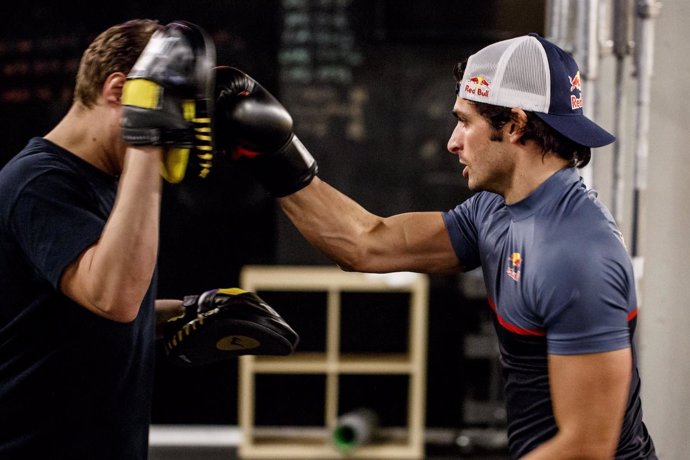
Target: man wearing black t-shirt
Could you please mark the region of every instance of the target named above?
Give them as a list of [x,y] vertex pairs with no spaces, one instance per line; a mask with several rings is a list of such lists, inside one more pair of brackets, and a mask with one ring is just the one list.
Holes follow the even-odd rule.
[[[199,31],[179,23],[163,26],[152,20],[134,20],[111,27],[97,37],[85,51],[78,72],[73,105],[58,125],[42,138],[35,138],[0,171],[0,404],[0,459],[143,459],[147,458],[154,355],[154,312],[161,190],[161,164],[170,159],[168,147],[175,147],[179,156],[189,144],[158,134],[188,129],[178,88],[166,81],[164,90],[160,75],[178,75],[187,88],[201,85],[185,66],[199,53],[189,44],[198,39]],[[142,96],[147,91],[158,93],[160,106],[149,105]],[[167,307],[181,307],[181,301],[169,301]]]

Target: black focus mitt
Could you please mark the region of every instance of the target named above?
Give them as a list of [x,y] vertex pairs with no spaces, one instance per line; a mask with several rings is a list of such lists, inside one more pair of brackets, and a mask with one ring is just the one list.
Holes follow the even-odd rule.
[[299,341],[299,336],[275,310],[254,293],[237,288],[209,290],[200,295],[185,296],[184,301],[185,313],[169,320],[165,324],[164,339],[165,349],[168,359],[174,363],[186,367],[203,365],[245,355],[289,355],[294,351]]

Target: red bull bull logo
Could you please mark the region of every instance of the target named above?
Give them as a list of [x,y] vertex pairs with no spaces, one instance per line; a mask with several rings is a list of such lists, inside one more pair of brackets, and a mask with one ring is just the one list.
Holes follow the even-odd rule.
[[516,282],[520,280],[521,272],[522,258],[520,252],[513,252],[508,258],[508,268],[507,266],[506,274]]
[[488,97],[490,84],[488,80],[482,75],[478,75],[469,78],[466,83],[464,89],[465,93],[471,94],[484,97]]
[[568,76],[570,83],[570,92],[573,92],[577,90],[578,94],[577,96],[572,94],[570,95],[571,105],[572,110],[576,110],[583,107],[583,103],[580,72],[578,70],[574,77]]

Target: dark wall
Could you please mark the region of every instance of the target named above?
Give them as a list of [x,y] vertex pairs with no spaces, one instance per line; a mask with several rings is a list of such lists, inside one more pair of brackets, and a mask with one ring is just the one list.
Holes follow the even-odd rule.
[[[431,2],[382,0],[185,0],[157,0],[144,2],[92,3],[86,8],[75,2],[33,2],[29,5],[0,7],[4,20],[0,38],[0,165],[13,156],[31,136],[44,135],[68,109],[79,57],[92,38],[108,26],[135,17],[155,18],[164,23],[181,18],[201,25],[214,37],[219,63],[244,68],[281,99],[294,116],[296,132],[318,160],[322,177],[381,216],[412,210],[446,210],[469,196],[455,159],[445,149],[454,121],[450,113],[454,98],[453,65],[490,41],[543,29],[544,0],[464,2],[442,0]],[[208,180],[166,186],[162,214],[159,296],[175,298],[213,288],[237,285],[241,268],[247,264],[329,264],[328,260],[304,242],[251,175],[236,164],[220,163]],[[429,332],[428,425],[433,426],[461,426],[463,390],[468,379],[463,362],[462,336],[478,317],[473,306],[462,298],[457,277],[432,277]],[[237,364],[233,362],[189,370],[168,366],[160,351],[154,403],[154,423],[237,423]]]
[[240,66],[263,78],[267,87],[274,88],[277,79],[276,54],[280,21],[279,0],[226,0],[221,2],[210,0],[183,1],[179,0],[151,0],[143,2],[79,2],[69,1],[5,2],[0,8],[3,26],[0,30],[0,106],[0,131],[4,139],[0,148],[0,165],[5,162],[24,146],[28,137],[45,133],[63,116],[71,102],[72,90],[79,60],[83,51],[95,35],[111,25],[133,18],[150,18],[165,23],[182,18],[197,23],[210,33],[217,44],[218,63]]

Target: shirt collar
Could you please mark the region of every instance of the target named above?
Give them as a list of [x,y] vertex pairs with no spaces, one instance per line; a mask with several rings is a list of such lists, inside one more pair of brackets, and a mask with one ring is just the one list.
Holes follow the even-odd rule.
[[525,198],[506,207],[514,221],[521,220],[528,217],[542,207],[557,200],[570,186],[583,180],[575,168],[570,167],[559,170],[547,179]]

